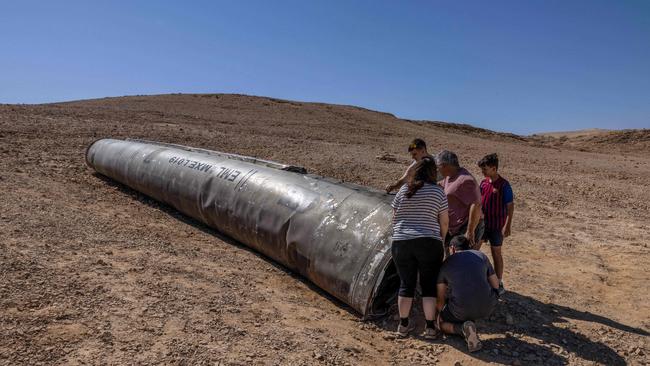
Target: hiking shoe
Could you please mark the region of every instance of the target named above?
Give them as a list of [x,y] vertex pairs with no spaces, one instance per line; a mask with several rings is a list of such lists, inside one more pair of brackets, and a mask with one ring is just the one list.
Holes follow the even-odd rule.
[[504,295],[506,291],[505,289],[502,281],[500,281],[499,284],[498,292],[499,296],[503,296]]
[[414,329],[410,322],[410,324],[407,326],[402,326],[400,323],[396,332],[396,336],[399,338],[404,338],[408,336],[410,332]]
[[433,328],[425,328],[423,335],[424,338],[429,340],[433,340],[437,339],[440,335],[440,333],[437,329]]
[[468,352],[474,352],[478,351],[482,348],[482,344],[478,337],[476,326],[473,321],[465,321],[462,326],[462,333],[466,341],[468,348]]

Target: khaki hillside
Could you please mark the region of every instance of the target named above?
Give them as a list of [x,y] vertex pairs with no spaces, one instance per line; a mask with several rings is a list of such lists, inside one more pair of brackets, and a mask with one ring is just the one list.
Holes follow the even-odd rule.
[[[446,364],[477,365],[489,362],[512,365],[545,364],[650,364],[650,273],[650,200],[650,130],[601,131],[527,136],[499,133],[462,124],[403,120],[392,115],[351,106],[308,103],[238,94],[135,96],[38,105],[0,105],[0,321],[0,365],[105,363],[110,364],[326,364],[331,365]],[[478,322],[484,349],[469,355],[462,339],[452,337],[431,342],[417,336],[396,340],[394,333],[398,320],[393,316],[364,322],[355,311],[301,277],[226,236],[142,194],[95,173],[84,162],[85,149],[97,138],[145,139],[226,152],[305,167],[309,172],[382,190],[397,179],[411,162],[405,147],[415,137],[424,138],[432,155],[444,149],[456,152],[461,163],[477,178],[482,176],[476,162],[488,153],[499,153],[500,171],[511,182],[516,198],[516,213],[504,253],[507,291],[492,316]]]

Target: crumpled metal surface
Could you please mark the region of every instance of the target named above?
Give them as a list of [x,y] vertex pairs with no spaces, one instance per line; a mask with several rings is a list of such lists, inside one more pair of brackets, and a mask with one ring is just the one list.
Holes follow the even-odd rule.
[[248,157],[177,145],[138,140],[101,139],[91,144],[86,153],[87,164],[99,173],[171,206],[271,258],[305,277],[322,289],[344,302],[366,317],[380,313],[394,296],[397,284],[390,254],[392,209],[390,205],[391,196],[359,186],[308,174],[301,168]]

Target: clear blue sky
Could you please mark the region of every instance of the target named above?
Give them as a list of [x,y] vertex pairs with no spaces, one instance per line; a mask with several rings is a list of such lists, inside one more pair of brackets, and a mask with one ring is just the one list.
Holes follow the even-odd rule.
[[357,105],[392,113],[405,118],[464,122],[491,129],[526,134],[533,132],[590,128],[650,128],[650,0],[600,0],[424,1],[173,1],[46,1],[0,0],[0,103],[38,103],[123,95],[173,93],[241,93],[299,100]]

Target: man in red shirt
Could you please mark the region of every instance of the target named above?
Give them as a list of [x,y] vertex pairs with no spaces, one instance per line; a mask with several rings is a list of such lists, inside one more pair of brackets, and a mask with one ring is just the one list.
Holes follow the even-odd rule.
[[448,199],[449,213],[449,229],[445,244],[445,248],[447,256],[449,255],[448,245],[451,239],[458,235],[464,235],[469,241],[472,248],[477,247],[482,236],[484,226],[481,217],[481,198],[478,184],[472,175],[464,168],[460,167],[457,155],[451,151],[443,150],[436,157],[436,162],[439,168],[440,174],[445,178],[439,183],[443,188]]
[[485,230],[481,242],[489,241],[496,274],[499,280],[499,293],[503,294],[505,291],[503,284],[503,270],[504,264],[501,250],[504,238],[510,236],[511,232],[511,227],[514,211],[513,192],[509,182],[498,174],[498,158],[497,154],[490,154],[481,159],[478,164],[486,178],[480,183],[482,213],[483,212],[485,224]]

